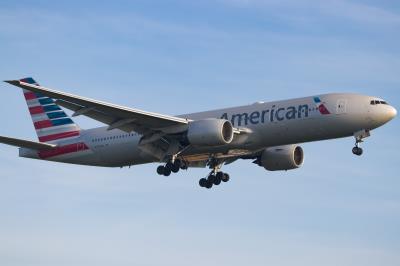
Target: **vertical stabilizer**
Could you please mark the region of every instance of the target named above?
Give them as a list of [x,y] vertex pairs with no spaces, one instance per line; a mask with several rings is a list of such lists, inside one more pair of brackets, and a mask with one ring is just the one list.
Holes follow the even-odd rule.
[[[39,93],[32,92],[24,89],[23,91],[38,138],[40,142],[51,142],[64,139],[76,137],[80,135],[80,129],[68,115],[57,105],[53,99]],[[19,80],[33,85],[40,86],[33,78],[30,77]]]

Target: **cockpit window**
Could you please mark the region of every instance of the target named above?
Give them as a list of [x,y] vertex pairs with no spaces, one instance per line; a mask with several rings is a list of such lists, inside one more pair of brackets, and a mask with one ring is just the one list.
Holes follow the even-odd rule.
[[383,104],[387,105],[388,103],[386,101],[372,100],[371,100],[370,104],[373,105]]

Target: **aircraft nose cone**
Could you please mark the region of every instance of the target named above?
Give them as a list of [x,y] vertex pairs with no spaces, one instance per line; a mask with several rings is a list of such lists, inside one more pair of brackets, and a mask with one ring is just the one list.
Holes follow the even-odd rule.
[[389,122],[390,121],[397,115],[397,110],[393,107],[389,105],[382,105],[380,106],[378,105],[379,108],[376,108],[374,112],[372,114],[370,118],[372,119],[373,123],[374,124],[378,127]]
[[389,120],[393,119],[397,114],[397,110],[393,107],[391,105],[389,111],[388,109],[388,114]]

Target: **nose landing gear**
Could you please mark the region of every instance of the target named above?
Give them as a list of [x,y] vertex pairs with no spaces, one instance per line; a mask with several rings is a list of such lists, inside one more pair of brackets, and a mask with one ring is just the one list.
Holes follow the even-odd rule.
[[370,136],[370,134],[369,130],[362,130],[355,133],[354,136],[356,140],[355,145],[352,150],[352,153],[358,156],[360,156],[363,154],[363,150],[360,146],[360,143],[362,143],[364,138],[366,138]]

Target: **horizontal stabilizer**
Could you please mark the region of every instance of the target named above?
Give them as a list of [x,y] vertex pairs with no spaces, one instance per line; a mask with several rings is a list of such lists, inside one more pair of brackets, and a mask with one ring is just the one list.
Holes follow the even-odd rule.
[[0,136],[0,143],[1,143],[13,146],[31,149],[36,150],[40,150],[38,151],[45,150],[49,150],[55,148],[57,145],[45,143],[31,141],[13,138],[8,137]]

